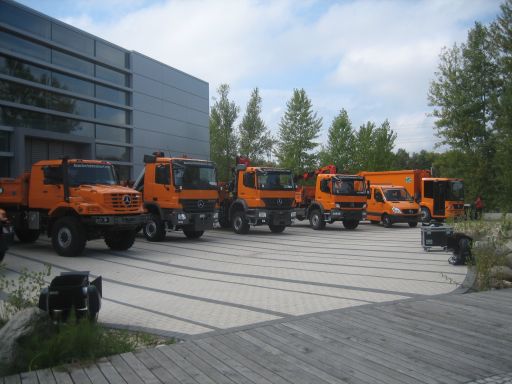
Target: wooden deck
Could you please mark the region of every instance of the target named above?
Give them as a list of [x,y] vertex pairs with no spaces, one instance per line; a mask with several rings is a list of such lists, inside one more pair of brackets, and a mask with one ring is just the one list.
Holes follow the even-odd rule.
[[21,374],[0,379],[0,384],[17,383],[178,383],[202,384],[227,383],[306,384],[338,383],[411,384],[464,383],[494,375],[512,372],[512,289],[500,291],[466,294],[456,294],[391,303],[375,304],[317,314],[204,335],[175,345],[159,347],[105,358],[90,366],[70,369],[68,373],[54,369]]

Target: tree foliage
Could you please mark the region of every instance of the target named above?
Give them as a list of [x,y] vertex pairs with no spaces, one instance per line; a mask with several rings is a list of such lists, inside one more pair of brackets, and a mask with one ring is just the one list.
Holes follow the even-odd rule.
[[251,160],[251,164],[260,165],[267,160],[272,151],[273,141],[270,133],[261,117],[261,104],[262,100],[257,87],[252,91],[250,99],[247,104],[246,112],[239,126],[239,154],[247,157]]
[[217,164],[218,176],[219,180],[224,181],[228,181],[231,177],[231,169],[235,164],[235,160],[237,153],[237,148],[238,140],[234,125],[239,113],[239,108],[234,102],[229,100],[229,93],[230,87],[226,84],[221,84],[217,91],[219,97],[215,102],[211,108],[209,125],[210,131],[210,147],[211,159]]
[[312,111],[312,104],[304,89],[294,89],[292,98],[287,103],[287,109],[280,123],[279,139],[277,147],[277,157],[281,166],[292,170],[294,173],[299,174],[317,167],[317,153],[314,151],[319,144],[315,141],[318,137],[322,124],[322,119],[317,117],[317,113]]
[[322,150],[320,155],[321,165],[334,164],[340,172],[348,172],[354,168],[355,137],[350,119],[346,110],[342,109],[338,115],[333,120],[328,132],[328,140],[327,144]]

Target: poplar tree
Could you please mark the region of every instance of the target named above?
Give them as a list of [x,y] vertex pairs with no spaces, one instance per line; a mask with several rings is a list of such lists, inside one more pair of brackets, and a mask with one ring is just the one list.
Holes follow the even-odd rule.
[[354,167],[355,139],[351,121],[346,110],[342,109],[332,122],[328,132],[328,141],[320,156],[322,165],[334,164],[337,168],[339,172],[350,172]]

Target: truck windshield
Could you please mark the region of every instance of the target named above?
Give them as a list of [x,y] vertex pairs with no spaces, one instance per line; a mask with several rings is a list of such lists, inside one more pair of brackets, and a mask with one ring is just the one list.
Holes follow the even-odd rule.
[[359,195],[366,195],[366,189],[365,185],[364,178],[354,178],[332,177],[332,187],[333,195],[348,195],[352,196]]
[[412,197],[411,196],[407,191],[406,189],[402,188],[386,188],[388,189],[384,189],[384,194],[387,201],[413,201]]
[[257,181],[258,189],[265,190],[294,190],[295,188],[292,175],[290,171],[261,171],[257,173]]
[[196,162],[188,161],[173,161],[173,178],[175,187],[181,187],[184,189],[198,189],[202,190],[207,189],[216,189],[217,187],[216,171],[214,165],[211,163]]
[[69,186],[92,185],[102,184],[105,185],[113,185],[118,184],[115,171],[112,165],[108,164],[73,163],[69,165],[68,171],[69,179]]
[[463,182],[459,181],[451,181],[447,183],[447,189],[446,200],[453,201],[460,201],[464,200],[464,186]]

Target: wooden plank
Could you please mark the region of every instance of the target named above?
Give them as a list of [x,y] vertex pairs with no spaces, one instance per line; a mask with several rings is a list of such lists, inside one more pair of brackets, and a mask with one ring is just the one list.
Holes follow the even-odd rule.
[[93,384],[83,369],[79,368],[73,368],[70,373],[72,379],[74,383],[75,384]]
[[39,382],[37,375],[35,371],[31,371],[33,372],[25,372],[20,374],[21,383],[24,384],[38,384]]
[[160,351],[160,347],[156,348],[149,349],[145,351],[157,362],[172,375],[177,378],[180,383],[185,384],[198,384],[187,372],[177,365],[162,352]]
[[96,384],[109,384],[107,380],[104,376],[100,369],[94,364],[84,367],[85,372],[93,383]]
[[21,384],[21,379],[19,374],[15,374],[17,375],[12,375],[5,377],[4,378],[4,383],[7,384]]
[[108,358],[111,363],[113,367],[125,381],[129,384],[144,384],[140,378],[130,366],[125,362],[120,355],[115,355]]
[[163,367],[150,356],[145,350],[136,351],[135,355],[158,379],[164,383],[172,383],[170,384],[179,383],[179,381],[167,370]]
[[215,382],[211,379],[203,372],[192,364],[188,359],[181,356],[176,350],[175,346],[163,346],[158,349],[163,353],[177,365],[181,367],[181,369],[185,371],[196,381],[201,384],[215,384]]
[[265,384],[273,384],[267,380],[262,376],[246,367],[238,361],[232,358],[228,355],[224,353],[219,349],[209,344],[203,340],[196,340],[193,344],[211,355],[216,357],[220,361],[228,367],[238,372],[243,376],[249,379],[251,382]]
[[63,371],[57,368],[53,368],[52,371],[53,374],[57,383],[58,384],[73,384],[71,377],[68,372]]
[[512,306],[509,300],[503,300],[502,298],[490,295],[491,296],[480,296],[474,297],[473,294],[467,294],[465,295],[454,295],[448,299],[440,300],[436,300],[436,302],[453,303],[461,303],[467,306],[473,307],[477,310],[490,310],[494,313],[499,316],[512,316]]
[[50,369],[42,369],[35,372],[40,383],[56,384],[56,381]]
[[221,374],[237,384],[253,384],[253,382],[232,368],[226,365],[223,361],[203,350],[199,346],[192,342],[193,343],[184,343],[183,347],[192,353],[204,362],[219,371]]
[[137,359],[133,353],[128,352],[121,354],[121,356],[129,366],[133,368],[136,373],[142,380],[146,384],[157,384],[161,383],[144,365],[144,364]]
[[109,384],[126,384],[126,382],[113,366],[110,361],[109,361],[105,358],[99,359],[96,363],[101,372],[107,380]]

